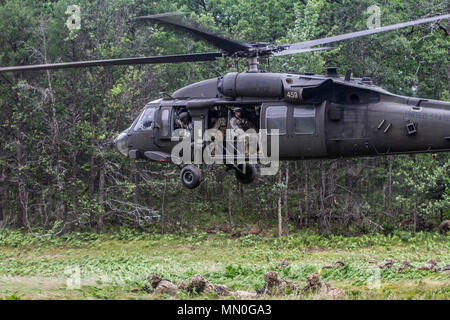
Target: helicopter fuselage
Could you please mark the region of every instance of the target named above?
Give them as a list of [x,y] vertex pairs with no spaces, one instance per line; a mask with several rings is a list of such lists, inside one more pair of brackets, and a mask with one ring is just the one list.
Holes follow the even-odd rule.
[[229,73],[221,77],[205,80],[180,89],[173,93],[173,99],[159,100],[148,104],[132,126],[123,132],[115,141],[116,145],[123,154],[134,159],[144,159],[156,161],[170,161],[169,157],[172,149],[178,142],[172,141],[171,136],[174,129],[178,108],[185,108],[189,113],[192,121],[200,121],[204,130],[212,127],[219,116],[224,116],[228,123],[233,114],[231,109],[238,106],[242,108],[251,116],[257,130],[265,129],[269,132],[274,129],[279,129],[279,160],[314,159],[385,155],[412,153],[450,151],[450,102],[395,95],[379,87],[373,85],[369,78],[355,79],[342,79],[332,71],[326,76],[307,74],[250,72],[236,73]]

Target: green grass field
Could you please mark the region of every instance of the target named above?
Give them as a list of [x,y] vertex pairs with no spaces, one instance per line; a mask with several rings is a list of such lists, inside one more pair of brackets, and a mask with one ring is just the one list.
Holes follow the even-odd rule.
[[[249,235],[234,239],[228,234],[187,233],[183,235],[166,235],[143,233],[122,229],[114,233],[103,235],[84,233],[73,233],[57,238],[36,238],[16,231],[0,230],[0,298],[4,299],[175,299],[167,296],[131,291],[141,287],[150,273],[156,272],[175,283],[186,281],[194,274],[200,274],[213,283],[225,284],[234,290],[244,290],[252,292],[264,285],[264,273],[274,268],[281,259],[288,259],[290,266],[278,271],[282,278],[292,281],[301,287],[305,285],[306,276],[339,259],[346,263],[343,268],[323,269],[320,273],[322,280],[344,290],[343,299],[450,299],[450,273],[415,270],[430,258],[438,259],[440,269],[450,262],[450,245],[448,237],[434,233],[419,233],[415,235],[400,232],[390,236],[376,235],[353,237],[334,236],[326,237],[307,232],[280,239]],[[396,261],[393,269],[370,268],[369,260],[374,259],[379,263],[390,257]],[[291,294],[272,298],[279,299],[323,299],[328,298],[318,295],[302,295]],[[213,299],[222,298],[212,294],[192,297],[180,291],[176,299]],[[411,262],[412,268],[398,274],[395,269],[405,258]],[[76,280],[78,272],[80,276],[79,286]],[[378,278],[379,288],[375,285]]]

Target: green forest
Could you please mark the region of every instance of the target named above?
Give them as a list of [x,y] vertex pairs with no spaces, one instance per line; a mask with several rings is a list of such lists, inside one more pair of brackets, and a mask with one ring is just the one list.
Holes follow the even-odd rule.
[[[283,161],[275,176],[258,176],[252,184],[244,185],[237,182],[234,174],[219,166],[201,165],[202,182],[198,189],[184,189],[174,167],[164,163],[133,161],[124,157],[111,145],[114,138],[131,124],[149,101],[162,98],[187,85],[237,70],[231,58],[221,58],[215,61],[131,66],[113,66],[0,74],[0,299],[72,299],[145,298],[153,278],[145,278],[151,273],[158,273],[179,286],[199,273],[212,282],[226,285],[238,299],[267,287],[267,270],[278,270],[279,276],[309,288],[312,272],[338,288],[335,295],[349,299],[449,299],[448,273],[438,272],[449,260],[449,242],[441,223],[450,218],[450,153],[422,154],[325,160]],[[213,46],[166,27],[152,24],[135,24],[129,20],[137,16],[178,11],[205,28],[243,42],[293,43],[367,29],[368,8],[376,4],[381,10],[381,26],[450,13],[449,2],[441,0],[357,0],[20,0],[0,0],[0,67],[8,66],[218,51]],[[355,77],[371,77],[376,84],[395,94],[450,101],[449,21],[441,21],[336,43],[330,50],[276,57],[270,60],[270,72],[312,72],[323,75],[328,67],[335,66],[342,77],[350,67]],[[63,274],[74,265],[81,266],[82,286],[74,290],[68,289]],[[365,286],[372,274],[366,268],[379,263],[381,287],[372,291]],[[71,4],[80,6],[79,29],[68,28]],[[185,291],[178,291],[178,298],[193,298]],[[299,297],[283,291],[282,298],[295,299]],[[266,72],[269,67],[264,58],[259,67]],[[239,61],[240,71],[245,71],[246,59]],[[202,298],[218,298],[212,292]],[[325,298],[319,294],[309,298]]]
[[[173,167],[164,164],[135,162],[123,158],[111,145],[111,141],[134,120],[147,102],[162,97],[186,85],[235,70],[231,59],[220,59],[216,62],[104,67],[0,75],[1,173],[0,198],[0,219],[2,227],[17,227],[39,235],[60,235],[70,231],[103,231],[119,226],[168,232],[179,229],[240,228],[257,223],[261,228],[282,226],[282,234],[308,228],[323,234],[359,234],[369,232],[389,233],[399,228],[414,231],[432,230],[450,216],[450,160],[448,153],[318,161],[283,162],[277,176],[259,176],[256,182],[248,186],[237,184],[235,177],[218,166],[202,167],[203,181],[198,190],[184,190]],[[267,41],[275,43],[289,43],[366,29],[367,9],[374,1],[216,0],[140,1],[136,0],[102,1],[28,1],[1,1],[0,65],[4,66],[214,51],[212,47],[166,28],[154,25],[136,25],[129,22],[131,17],[155,13],[176,11],[185,12],[204,26],[243,41]],[[271,72],[309,71],[323,74],[327,66],[337,66],[341,75],[350,67],[356,77],[371,76],[376,83],[396,94],[445,100],[449,100],[449,51],[448,22],[418,26],[338,43],[332,50],[271,58]],[[432,1],[380,1],[382,26],[448,12],[448,2]],[[70,15],[66,8],[75,3],[80,6],[80,30],[71,30],[65,25]],[[267,65],[261,60],[261,69],[267,69]]]

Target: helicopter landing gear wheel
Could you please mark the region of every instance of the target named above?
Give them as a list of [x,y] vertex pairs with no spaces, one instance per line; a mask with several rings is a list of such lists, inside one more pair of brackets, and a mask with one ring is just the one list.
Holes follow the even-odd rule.
[[186,165],[188,166],[183,167],[180,173],[180,179],[184,187],[185,187],[189,189],[193,189],[199,186],[201,177],[201,172],[199,168],[195,166],[190,165]]
[[256,168],[254,165],[247,163],[243,164],[240,164],[236,166],[235,171],[236,178],[240,183],[245,184],[249,184],[254,181],[254,180],[256,176]]

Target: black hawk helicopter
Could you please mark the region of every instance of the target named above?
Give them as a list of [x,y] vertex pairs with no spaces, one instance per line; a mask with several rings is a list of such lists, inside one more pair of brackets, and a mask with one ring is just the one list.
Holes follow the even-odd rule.
[[[248,70],[244,72],[233,72],[189,85],[174,92],[169,99],[160,99],[148,103],[130,127],[121,133],[114,141],[115,146],[125,156],[134,159],[174,163],[170,153],[178,141],[171,136],[178,124],[192,130],[192,123],[201,123],[202,132],[213,127],[221,117],[228,129],[237,107],[256,131],[270,131],[276,129],[279,143],[279,160],[316,159],[450,151],[450,102],[395,95],[373,84],[370,78],[352,78],[350,68],[344,78],[339,77],[336,68],[328,68],[326,76],[309,73],[277,73],[263,72],[258,69],[259,57],[277,56],[330,49],[317,46],[421,24],[429,23],[449,18],[450,14],[437,16],[388,26],[286,45],[274,45],[266,43],[244,43],[232,40],[173,18],[174,13],[136,17],[133,21],[150,21],[175,28],[193,34],[221,49],[216,52],[74,62],[7,67],[0,68],[0,72],[8,72],[101,66],[210,61],[223,57],[248,58]],[[227,169],[234,169],[239,183],[250,183],[255,179],[256,167],[249,162],[249,154],[245,152],[242,164],[226,163]],[[186,188],[195,188],[200,184],[201,173],[197,166],[180,163],[180,180]],[[231,156],[235,161],[239,154],[233,151]]]

